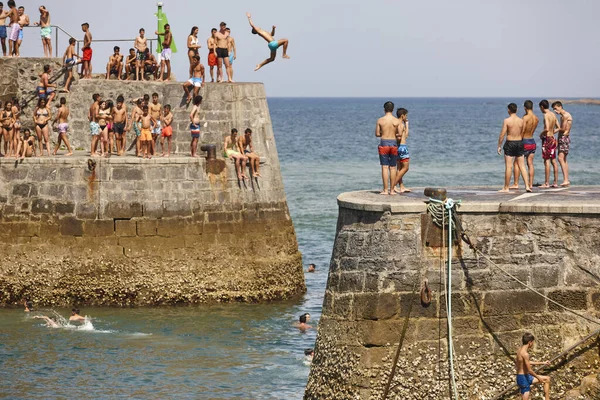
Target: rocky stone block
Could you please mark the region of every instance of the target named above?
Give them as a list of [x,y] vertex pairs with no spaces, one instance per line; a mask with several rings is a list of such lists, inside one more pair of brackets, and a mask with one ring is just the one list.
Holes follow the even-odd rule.
[[[548,297],[562,305],[571,309],[579,310],[583,310],[587,309],[587,295],[586,291],[580,290],[557,290],[548,293]],[[548,308],[552,311],[560,311],[563,309],[552,302],[548,302]]]
[[354,294],[353,299],[354,319],[361,320],[380,320],[391,319],[398,315],[400,308],[400,298],[398,295],[389,293],[365,293],[361,294]]
[[542,312],[546,310],[546,302],[544,298],[530,291],[503,291],[499,292],[494,292],[486,293],[484,299],[484,305],[483,309],[484,315],[511,315],[538,312]]
[[83,221],[73,217],[66,217],[59,220],[59,230],[61,235],[66,236],[82,236],[84,232],[83,231]]

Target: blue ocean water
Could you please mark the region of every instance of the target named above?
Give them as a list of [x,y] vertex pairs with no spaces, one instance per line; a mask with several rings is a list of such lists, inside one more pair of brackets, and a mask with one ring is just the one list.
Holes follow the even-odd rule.
[[[302,312],[310,312],[315,329],[319,320],[337,218],[336,196],[343,191],[380,188],[381,183],[377,152],[377,140],[374,136],[376,118],[382,115],[383,102],[390,100],[409,110],[411,133],[408,144],[411,152],[411,169],[405,178],[406,186],[502,185],[504,159],[496,154],[496,145],[508,101],[522,104],[524,99],[294,99],[274,98],[269,103],[288,201],[305,264],[317,263],[317,273],[306,273],[307,294],[296,301],[262,305],[229,305],[142,309],[84,309],[84,313],[93,316],[92,323],[79,330],[72,327],[50,329],[18,310],[0,310],[0,398],[94,398],[195,399],[199,398],[282,399],[301,399],[309,372],[302,350],[314,345],[316,329],[301,334],[292,324]],[[600,106],[564,105],[574,118],[570,159],[572,184],[599,184],[600,174],[594,162],[599,149],[598,123],[600,119]],[[542,160],[538,150],[535,166],[539,167],[536,182],[541,182]],[[68,310],[55,310],[66,316]]]

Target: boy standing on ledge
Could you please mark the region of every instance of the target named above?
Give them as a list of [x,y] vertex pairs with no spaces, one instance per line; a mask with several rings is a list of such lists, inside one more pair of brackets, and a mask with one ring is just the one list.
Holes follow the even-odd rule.
[[92,66],[91,62],[92,58],[92,50],[91,46],[92,40],[92,35],[89,29],[89,23],[82,23],[82,31],[85,33],[83,41],[82,56],[82,75],[81,79],[87,79],[91,78],[92,70]]
[[[170,62],[172,54],[171,46],[172,40],[172,34],[170,30],[170,25],[166,24],[164,27],[165,31],[161,33],[157,31],[155,33],[158,37],[163,36],[163,49],[161,53],[161,60],[160,77],[157,81],[169,81],[171,76],[171,62]],[[165,64],[167,68],[166,73],[166,78],[163,79],[165,72]]]
[[[557,146],[554,134],[559,125],[556,117],[553,113],[549,111],[549,101],[544,99],[545,100],[540,101],[539,106],[544,116],[544,130],[541,132],[540,137],[542,141],[542,156],[545,168],[545,183],[540,188],[548,188],[550,187],[557,188],[558,175],[558,171],[556,159],[556,148]],[[554,175],[554,182],[551,187],[549,183],[550,176],[550,164],[552,164]]]
[[550,363],[544,362],[531,362],[529,358],[528,350],[532,348],[534,344],[534,336],[530,333],[525,333],[522,337],[522,347],[518,350],[515,363],[517,372],[516,378],[516,382],[520,390],[523,400],[528,400],[530,396],[531,385],[534,384],[538,385],[543,383],[545,396],[545,400],[550,400],[550,377],[536,374],[530,365],[547,365]]
[[[397,117],[399,121],[398,131],[396,136],[398,145],[397,150],[398,157],[397,158],[397,171],[395,183],[393,187],[394,192],[402,194],[402,193],[411,192],[411,190],[406,188],[403,183],[403,177],[408,172],[409,168],[410,155],[406,143],[409,133],[408,110],[404,108],[399,108],[397,111]],[[399,184],[401,189],[398,191],[395,186]]]
[[560,123],[560,127],[558,131],[558,160],[562,170],[564,179],[560,186],[566,187],[570,185],[569,174],[569,169],[567,159],[570,147],[570,133],[573,120],[571,114],[565,111],[560,101],[557,101],[552,104],[553,111],[561,117]]
[[394,107],[394,103],[389,101],[384,104],[384,108],[385,116],[378,119],[376,126],[375,136],[381,138],[378,150],[382,170],[383,190],[380,195],[395,195],[394,188],[396,181],[396,166],[398,153],[397,140],[396,135],[399,129],[399,120],[392,115]]
[[191,120],[190,129],[192,139],[190,147],[192,157],[197,157],[197,147],[200,136],[200,106],[202,102],[202,96],[196,96],[193,100],[193,107],[190,114],[190,122]]
[[[524,124],[522,119],[516,115],[517,107],[516,103],[511,103],[507,106],[509,117],[505,119],[503,125],[499,138],[497,152],[500,155],[503,148],[505,156],[505,180],[503,189],[498,192],[509,193],[509,186],[512,174],[513,165],[516,159],[522,177],[525,183],[526,192],[532,192],[524,163],[523,129]],[[502,148],[502,143],[506,135],[506,141]]]

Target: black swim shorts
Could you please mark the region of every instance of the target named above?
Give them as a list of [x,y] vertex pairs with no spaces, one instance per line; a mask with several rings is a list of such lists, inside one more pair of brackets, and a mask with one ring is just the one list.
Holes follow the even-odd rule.
[[227,58],[229,57],[228,50],[227,48],[218,48],[216,49],[217,57],[220,58]]
[[504,145],[503,148],[505,155],[505,156],[514,157],[520,157],[524,155],[524,147],[523,142],[522,140],[514,141],[510,140],[512,141],[507,140]]
[[113,125],[113,129],[116,134],[123,134],[124,132],[125,124],[123,123],[114,123]]

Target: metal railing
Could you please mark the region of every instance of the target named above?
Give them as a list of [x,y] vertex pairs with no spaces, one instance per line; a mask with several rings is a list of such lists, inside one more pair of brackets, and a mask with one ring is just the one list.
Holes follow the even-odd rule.
[[[59,42],[59,33],[63,33],[65,35],[69,38],[75,38],[76,40],[76,50],[78,54],[83,43],[83,40],[77,39],[72,35],[65,30],[61,26],[55,25],[50,25],[50,27],[54,28],[54,48],[55,58],[60,58],[59,53],[60,49]],[[135,42],[135,38],[133,39],[116,39],[112,40],[106,39],[94,39],[91,43],[115,43],[126,42],[133,43]],[[149,47],[150,53],[152,53],[155,45],[154,43],[159,40],[156,38],[146,38],[149,43]],[[36,28],[40,29],[40,25],[30,25],[23,27],[23,29]],[[126,57],[127,53],[125,50],[122,54]]]

